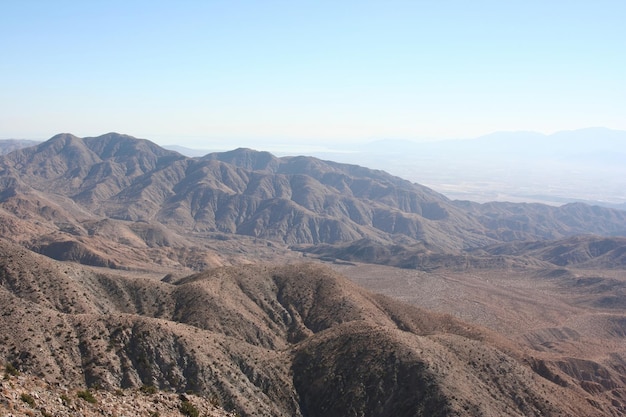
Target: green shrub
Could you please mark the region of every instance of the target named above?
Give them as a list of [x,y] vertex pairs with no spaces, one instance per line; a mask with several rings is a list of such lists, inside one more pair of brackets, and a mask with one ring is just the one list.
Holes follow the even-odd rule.
[[22,393],[20,397],[21,400],[26,403],[31,407],[35,407],[35,400],[30,394],[26,393]]
[[89,390],[83,390],[77,392],[77,396],[82,399],[89,403],[93,404],[97,403],[97,400]]
[[191,402],[187,400],[183,400],[179,408],[180,412],[184,415],[190,417],[198,417],[199,415],[199,411]]
[[8,376],[17,376],[19,375],[19,371],[10,363],[7,363],[5,366],[5,375]]
[[158,390],[157,389],[154,385],[143,385],[140,389],[141,392],[145,394],[151,395],[156,394]]
[[67,395],[63,394],[60,395],[61,402],[62,400],[63,405],[68,406],[70,406],[72,401],[71,400]]

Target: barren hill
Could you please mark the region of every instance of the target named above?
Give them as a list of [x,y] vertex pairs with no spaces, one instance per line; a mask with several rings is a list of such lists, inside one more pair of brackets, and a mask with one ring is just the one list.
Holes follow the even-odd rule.
[[594,407],[587,400],[588,396],[568,374],[555,370],[543,371],[563,384],[556,384],[533,371],[533,358],[491,332],[462,323],[450,316],[430,313],[366,291],[328,269],[306,263],[282,267],[266,265],[222,268],[177,279],[154,280],[96,272],[81,266],[54,261],[7,243],[2,248],[0,283],[2,339],[0,356],[18,369],[45,378],[47,383],[113,389],[149,386],[180,392],[191,390],[243,415],[300,416],[412,415],[611,415],[601,398],[594,399]]

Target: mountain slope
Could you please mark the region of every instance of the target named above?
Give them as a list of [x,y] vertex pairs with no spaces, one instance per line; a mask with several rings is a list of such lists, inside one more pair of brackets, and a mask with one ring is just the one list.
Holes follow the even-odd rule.
[[584,268],[602,268],[606,269],[619,268],[626,268],[626,239],[618,237],[606,237],[585,235],[554,241],[515,242],[500,244],[479,249],[473,252],[478,253],[485,253],[489,255],[505,255],[533,257],[550,263],[554,265]]
[[154,385],[162,390],[194,391],[246,416],[259,415],[285,416],[430,415],[608,415],[611,408],[602,395],[594,397],[594,407],[587,400],[588,396],[568,374],[552,368],[546,373],[568,384],[567,389],[534,373],[531,358],[499,337],[444,315],[432,314],[365,291],[330,270],[309,264],[278,267],[268,265],[222,268],[177,279],[157,280],[95,272],[81,266],[57,262],[7,243],[0,245],[0,323],[5,331],[0,349],[0,357],[20,369],[45,377],[49,382],[111,389]]
[[[173,151],[167,151],[148,141],[113,133],[94,138],[79,138],[63,133],[37,146],[18,150],[0,158],[0,212],[9,222],[18,223],[24,219],[37,224],[37,229],[45,229],[46,241],[42,242],[39,231],[26,236],[15,235],[15,241],[27,242],[33,248],[44,247],[51,240],[74,240],[81,235],[81,244],[94,247],[87,225],[107,219],[127,225],[142,224],[187,239],[205,239],[216,234],[244,235],[289,245],[348,242],[365,238],[387,243],[416,244],[422,241],[435,251],[454,252],[504,241],[554,239],[585,233],[626,235],[626,212],[576,204],[559,207],[528,204],[453,202],[430,189],[375,170],[306,157],[277,158],[268,153],[242,149],[195,158],[187,158]],[[197,246],[194,240],[186,246]]]

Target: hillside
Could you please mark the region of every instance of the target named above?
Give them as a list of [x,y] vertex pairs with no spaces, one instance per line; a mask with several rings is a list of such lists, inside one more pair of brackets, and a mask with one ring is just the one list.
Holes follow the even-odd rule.
[[600,396],[595,397],[593,408],[587,400],[588,395],[571,376],[551,367],[542,372],[563,383],[555,384],[534,371],[532,357],[490,332],[461,322],[446,315],[430,313],[366,291],[328,269],[306,263],[282,267],[268,265],[222,268],[177,279],[167,278],[161,281],[97,272],[81,266],[54,261],[6,243],[2,245],[0,323],[5,330],[0,356],[17,369],[45,378],[46,383],[67,385],[74,389],[86,386],[109,390],[154,386],[164,391],[192,391],[243,415],[299,416],[402,415],[609,415],[610,405]]
[[226,411],[208,399],[190,394],[180,394],[155,391],[154,387],[144,386],[138,389],[130,389],[110,391],[99,389],[69,389],[61,385],[48,383],[40,378],[27,374],[12,371],[13,375],[5,371],[3,380],[0,384],[0,412],[7,416],[43,416],[68,417],[72,416],[91,417],[106,415],[151,416],[172,417],[191,416],[196,410],[199,415],[210,417],[237,417],[236,413]]
[[[191,159],[147,141],[113,133],[95,138],[83,138],[62,134],[36,146],[17,150],[0,158],[0,215],[4,236],[28,247],[59,259],[68,259],[99,266],[145,268],[154,260],[166,267],[177,265],[194,270],[231,263],[242,257],[238,249],[242,245],[250,248],[248,252],[264,251],[263,247],[326,243],[331,244],[367,239],[386,244],[425,244],[433,251],[448,253],[510,241],[558,239],[579,234],[626,235],[626,212],[577,204],[554,207],[536,204],[491,203],[485,204],[451,201],[430,189],[375,170],[306,157],[275,157],[269,153],[242,149]],[[217,240],[231,241],[232,250],[216,249],[210,245]]]
[[497,244],[456,253],[443,253],[435,251],[423,244],[398,244],[390,245],[366,239],[340,244],[322,244],[313,246],[307,245],[295,246],[292,248],[325,261],[361,262],[428,271],[443,269],[466,271],[476,269],[495,269],[502,268],[515,269],[567,267],[581,269],[607,269],[622,270],[626,268],[626,239],[618,237],[607,237],[588,235],[581,235],[564,239],[547,241],[517,241]]

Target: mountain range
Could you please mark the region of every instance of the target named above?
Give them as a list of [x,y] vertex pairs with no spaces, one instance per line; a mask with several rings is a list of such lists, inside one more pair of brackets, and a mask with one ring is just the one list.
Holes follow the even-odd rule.
[[626,132],[604,128],[588,128],[578,130],[557,132],[547,135],[535,132],[498,132],[475,138],[460,140],[443,140],[427,142],[413,142],[406,140],[381,140],[356,146],[344,145],[327,151],[307,153],[312,156],[381,169],[407,179],[428,185],[451,198],[481,202],[498,201],[529,202],[539,202],[557,206],[565,203],[580,202],[622,209],[626,208],[626,196],[623,191],[626,187]]
[[[348,242],[368,238],[383,242],[422,243],[436,250],[455,251],[506,241],[556,239],[579,234],[626,235],[626,212],[578,204],[553,207],[543,205],[499,203],[480,204],[451,200],[428,188],[379,171],[307,157],[276,157],[268,153],[243,149],[191,158],[163,149],[148,141],[115,134],[83,139],[62,133],[37,146],[21,149],[0,158],[0,204],[6,217],[4,236],[16,235],[38,250],[53,252],[59,238],[50,236],[61,233],[76,246],[102,236],[110,240],[137,243],[126,246],[160,247],[159,242],[175,242],[217,233],[264,239],[286,245]],[[30,206],[28,226],[20,226],[20,208]],[[31,232],[16,234],[11,225]],[[94,262],[113,264],[117,262],[111,258]],[[111,239],[107,231],[125,235]],[[94,259],[108,258],[102,254],[94,254]],[[108,228],[102,222],[116,225]]]
[[[451,200],[429,188],[378,170],[302,156],[283,157],[243,148],[190,158],[142,139],[111,133],[97,137],[80,138],[67,133],[0,156],[0,321],[5,331],[0,342],[0,359],[50,386],[111,391],[142,388],[181,393],[189,391],[244,416],[551,415],[626,415],[625,286],[621,273],[626,265],[626,211],[578,203],[559,206],[497,202],[485,203]],[[447,287],[439,303],[419,294],[442,294],[442,284]],[[6,410],[13,401],[0,402],[0,410]],[[550,299],[563,313],[551,309]]]

